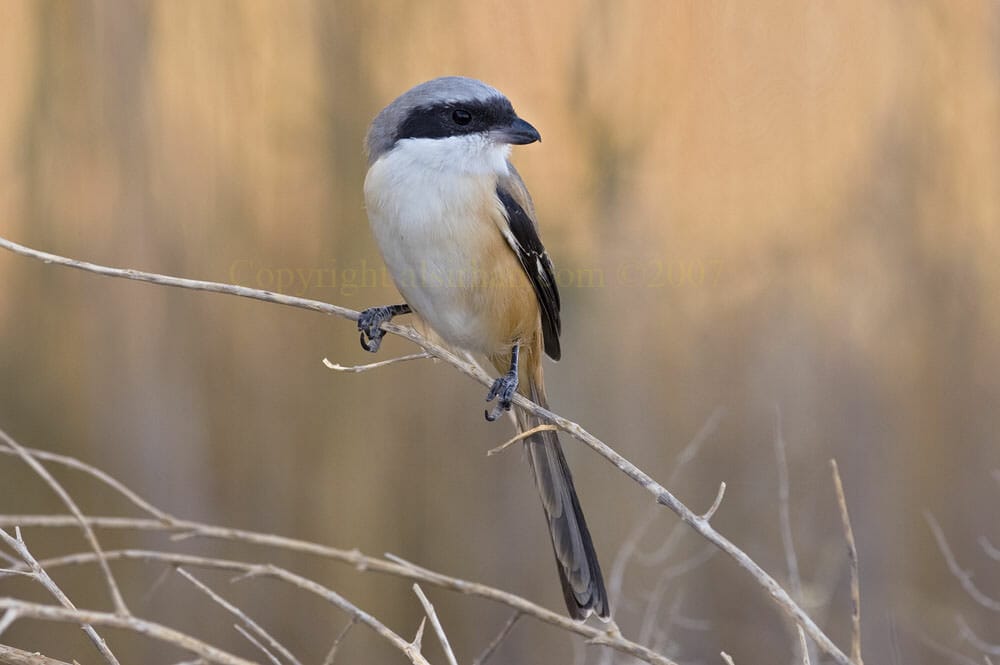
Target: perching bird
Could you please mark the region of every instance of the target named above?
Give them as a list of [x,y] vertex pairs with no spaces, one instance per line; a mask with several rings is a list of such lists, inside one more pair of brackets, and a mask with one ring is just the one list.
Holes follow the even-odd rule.
[[[520,176],[508,159],[513,146],[540,141],[538,130],[517,116],[506,96],[480,81],[462,77],[446,77],[422,83],[403,94],[377,114],[366,137],[369,167],[365,183],[365,197],[370,225],[390,273],[406,303],[364,310],[358,322],[362,347],[375,353],[383,335],[380,325],[398,314],[415,313],[445,342],[465,351],[484,354],[501,374],[486,397],[499,403],[485,416],[491,421],[509,409],[515,390],[546,407],[542,364],[543,351],[557,361],[560,357],[560,302],[552,264],[540,240],[532,201]],[[576,619],[584,619],[592,612],[607,619],[610,609],[601,569],[556,432],[544,431],[526,438],[528,457],[543,504],[568,612]],[[542,423],[535,416],[517,411],[518,427],[523,432]]]

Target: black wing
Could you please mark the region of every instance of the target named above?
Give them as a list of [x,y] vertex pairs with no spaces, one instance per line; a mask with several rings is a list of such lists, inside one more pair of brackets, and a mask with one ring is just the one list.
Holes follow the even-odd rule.
[[552,263],[539,237],[534,221],[512,192],[497,184],[497,195],[504,207],[508,223],[516,244],[514,250],[533,287],[540,306],[545,353],[555,360],[559,360],[561,356],[559,337],[561,331],[560,312],[560,300],[553,269]]

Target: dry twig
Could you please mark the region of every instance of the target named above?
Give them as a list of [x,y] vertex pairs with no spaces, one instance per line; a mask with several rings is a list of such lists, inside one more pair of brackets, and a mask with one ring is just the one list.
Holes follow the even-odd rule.
[[484,665],[504,640],[509,634],[520,617],[522,616],[520,612],[515,612],[506,622],[498,634],[477,658],[474,660],[472,665]]
[[[694,512],[650,476],[578,424],[536,404],[520,394],[515,394],[513,401],[518,407],[535,415],[589,446],[654,497],[657,502],[669,508],[703,537],[725,552],[759,584],[782,611],[803,627],[807,634],[840,665],[851,665],[851,661],[777,582],[774,578],[742,550],[713,528],[709,522]],[[43,252],[0,238],[0,247],[26,257],[103,275],[153,283],[166,286],[234,295],[335,315],[354,321],[360,316],[359,312],[327,303],[229,284],[180,278],[127,269],[112,268]],[[385,331],[408,339],[436,358],[443,360],[461,372],[489,388],[494,380],[474,364],[429,341],[410,327],[387,323],[382,326]]]
[[33,653],[0,644],[0,664],[5,665],[71,665],[62,661],[47,657],[39,653]]
[[360,365],[346,366],[335,363],[324,357],[322,363],[329,369],[340,372],[359,373],[364,372],[402,362],[419,359],[424,359],[432,357],[428,352],[421,352],[419,353],[393,358],[387,360]]
[[[14,450],[37,475],[42,478],[57,495],[75,517],[92,549],[101,560],[102,549],[93,531],[84,518],[82,513],[68,493],[51,475],[44,466],[32,457],[30,453],[0,428],[0,438],[10,449]],[[107,563],[102,561],[100,566],[109,590],[116,612],[127,617],[129,612],[115,579]]]
[[454,653],[444,630],[434,608],[418,584],[414,583],[412,587],[422,605],[427,616],[430,620],[431,624],[448,659],[449,665],[458,665]]
[[1000,601],[991,597],[979,589],[972,580],[972,574],[968,571],[961,568],[956,559],[949,545],[939,524],[930,512],[925,512],[925,518],[950,571],[954,577],[958,580],[963,588],[977,603],[994,612],[1000,612]]
[[[23,539],[20,529],[16,527],[15,536],[11,536],[4,530],[0,528],[0,539],[19,555],[30,571],[29,575],[42,585],[63,607],[70,609],[77,609],[59,586],[52,579],[31,553]],[[90,624],[82,624],[81,628],[95,646],[106,662],[112,665],[119,665],[118,661],[104,640]]]
[[859,665],[863,665],[861,645],[860,590],[858,554],[853,531],[851,524],[844,491],[836,460],[831,459],[830,461],[837,500],[841,518],[842,526],[848,550],[850,572],[852,609],[851,613],[852,631],[852,643],[851,656],[853,661]]
[[[0,611],[13,611],[18,619],[24,618],[67,623],[96,625],[131,631],[162,642],[172,644],[191,653],[196,654],[211,662],[223,665],[255,665],[250,661],[236,656],[174,629],[135,617],[103,612],[67,608],[28,602],[11,598],[0,598]],[[96,553],[88,553],[90,557],[96,558]]]
[[[223,598],[209,587],[183,568],[177,567],[176,571],[184,577],[215,602],[239,619],[242,624],[256,637],[264,640],[269,646],[277,651],[288,661],[296,665],[303,665],[286,647],[279,642],[262,627],[237,607]],[[271,653],[266,649],[262,649],[266,653]]]

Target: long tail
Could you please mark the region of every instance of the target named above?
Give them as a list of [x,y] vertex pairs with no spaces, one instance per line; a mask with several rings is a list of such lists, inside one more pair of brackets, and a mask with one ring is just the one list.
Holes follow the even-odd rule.
[[[526,439],[528,458],[541,498],[550,534],[565,602],[570,615],[577,620],[585,619],[592,611],[602,618],[609,618],[610,607],[599,562],[576,492],[570,471],[557,435],[555,431],[543,431]],[[530,353],[522,353],[522,391],[538,404],[547,407],[538,349],[524,349]],[[537,417],[517,410],[518,427],[522,432],[542,424]]]

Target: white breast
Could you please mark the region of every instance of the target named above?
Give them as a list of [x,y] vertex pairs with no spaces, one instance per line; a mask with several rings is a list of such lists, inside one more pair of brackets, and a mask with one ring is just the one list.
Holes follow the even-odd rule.
[[388,268],[407,303],[447,342],[470,351],[489,352],[490,326],[488,307],[474,306],[468,286],[483,278],[479,258],[504,241],[496,220],[499,210],[495,191],[497,175],[508,173],[507,158],[511,147],[492,143],[483,137],[463,136],[443,139],[405,139],[378,159],[370,168],[365,181],[367,211],[373,232]]

